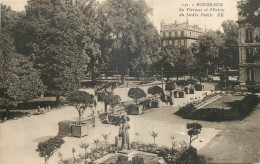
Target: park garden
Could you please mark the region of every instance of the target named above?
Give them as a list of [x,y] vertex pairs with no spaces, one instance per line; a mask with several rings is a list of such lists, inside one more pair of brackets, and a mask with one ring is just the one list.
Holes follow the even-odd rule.
[[[231,70],[238,70],[238,27],[235,21],[229,20],[222,23],[223,31],[217,30],[210,30],[201,35],[197,42],[188,47],[162,47],[159,33],[149,18],[153,11],[143,0],[109,0],[102,2],[91,0],[80,0],[76,1],[66,0],[29,0],[24,11],[18,12],[1,3],[0,102],[0,163],[20,163],[24,164],[33,163],[58,163],[62,164],[79,163],[203,163],[209,160],[197,153],[217,138],[222,131],[218,126],[224,122],[245,121],[251,113],[256,111],[259,99],[252,88],[240,87],[238,79],[231,80],[229,74]],[[213,81],[215,73],[220,73],[219,80]],[[248,9],[246,4],[242,9],[246,13]],[[247,3],[252,6],[253,0]]]

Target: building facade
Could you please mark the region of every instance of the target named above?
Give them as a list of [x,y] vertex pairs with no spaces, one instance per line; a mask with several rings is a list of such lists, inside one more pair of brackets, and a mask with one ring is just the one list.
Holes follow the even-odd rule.
[[[239,52],[239,63],[240,85],[243,86],[252,87],[254,88],[258,91],[260,91],[260,53],[259,55],[260,49],[260,25],[253,25],[246,21],[243,17],[238,14],[238,20],[239,36],[238,40]],[[240,4],[246,2],[244,1],[239,1],[237,6],[240,6]],[[238,7],[238,12],[239,14],[240,10]]]
[[164,21],[161,22],[160,31],[160,35],[163,48],[164,47],[170,46],[183,47],[188,47],[193,43],[197,41],[199,36],[204,33],[204,30],[198,26],[196,25],[189,25],[188,19],[187,21],[183,23],[179,23],[176,21],[172,24],[168,24],[164,23]]

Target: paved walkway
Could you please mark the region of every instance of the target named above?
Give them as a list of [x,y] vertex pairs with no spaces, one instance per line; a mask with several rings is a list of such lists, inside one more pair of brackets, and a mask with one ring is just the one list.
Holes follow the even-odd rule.
[[[64,107],[59,110],[54,110],[43,115],[32,116],[10,121],[0,124],[0,164],[33,164],[44,163],[44,159],[40,157],[36,151],[38,143],[47,140],[48,138],[56,136],[58,132],[58,122],[64,120],[77,120],[78,116],[74,107]],[[152,109],[147,111],[142,115],[130,116],[130,137],[132,141],[136,140],[135,132],[139,132],[138,141],[146,143],[152,143],[153,139],[148,132],[154,131],[159,134],[155,142],[160,145],[171,145],[170,135],[175,135],[176,141],[190,141],[186,131],[186,124],[193,121],[182,119],[173,114],[179,107],[187,103],[191,97],[199,97],[205,92],[197,92],[197,95],[188,95],[183,99],[174,99],[174,107],[169,107],[157,109]],[[64,137],[65,142],[57,152],[53,154],[48,164],[56,164],[59,159],[58,152],[62,153],[64,159],[73,157],[72,156],[71,148],[77,149],[75,155],[83,154],[84,150],[78,147],[81,142],[86,142],[90,144],[90,148],[94,148],[93,140],[96,139],[103,141],[102,134],[106,134],[110,132],[109,141],[110,143],[114,143],[115,138],[114,137],[118,135],[118,127],[111,125],[103,125],[99,123],[94,129],[92,129],[87,137],[80,138]],[[212,128],[203,128],[203,133],[198,137],[205,142],[194,141],[194,147],[201,148],[219,131]],[[114,91],[118,93],[122,96],[123,101],[127,101],[130,99],[126,97],[128,89],[122,88]],[[99,103],[95,110],[100,110],[104,107],[102,103]],[[86,118],[90,111],[88,108],[83,117]]]

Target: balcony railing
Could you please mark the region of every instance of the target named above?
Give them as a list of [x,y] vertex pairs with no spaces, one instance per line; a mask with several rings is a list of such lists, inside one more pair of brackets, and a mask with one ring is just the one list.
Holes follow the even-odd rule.
[[247,39],[246,38],[245,43],[253,43],[254,42],[253,39]]
[[246,85],[255,85],[255,82],[253,81],[246,81]]

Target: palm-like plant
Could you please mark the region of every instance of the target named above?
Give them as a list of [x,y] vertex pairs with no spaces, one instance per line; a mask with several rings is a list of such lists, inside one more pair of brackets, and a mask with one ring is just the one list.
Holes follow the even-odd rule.
[[139,133],[137,131],[135,134],[136,136],[136,140],[137,138],[136,142],[138,143],[138,137]]
[[96,150],[98,146],[98,143],[101,142],[97,139],[94,139],[94,142],[96,146]]
[[87,143],[82,142],[79,146],[79,147],[84,149],[85,150],[85,154],[84,159],[86,159],[86,151],[89,146],[89,144]]
[[177,142],[174,141],[175,137],[174,135],[170,135],[170,137],[172,141],[172,151],[175,146],[175,143]]
[[106,147],[108,144],[107,143],[109,142],[107,142],[109,135],[112,133],[110,132],[107,134],[102,134],[103,137],[106,143]]
[[73,157],[74,161],[75,159],[74,153],[76,152],[75,148],[72,148]]
[[153,137],[154,143],[155,145],[155,140],[157,136],[158,138],[158,133],[157,133],[153,131],[149,134]]

